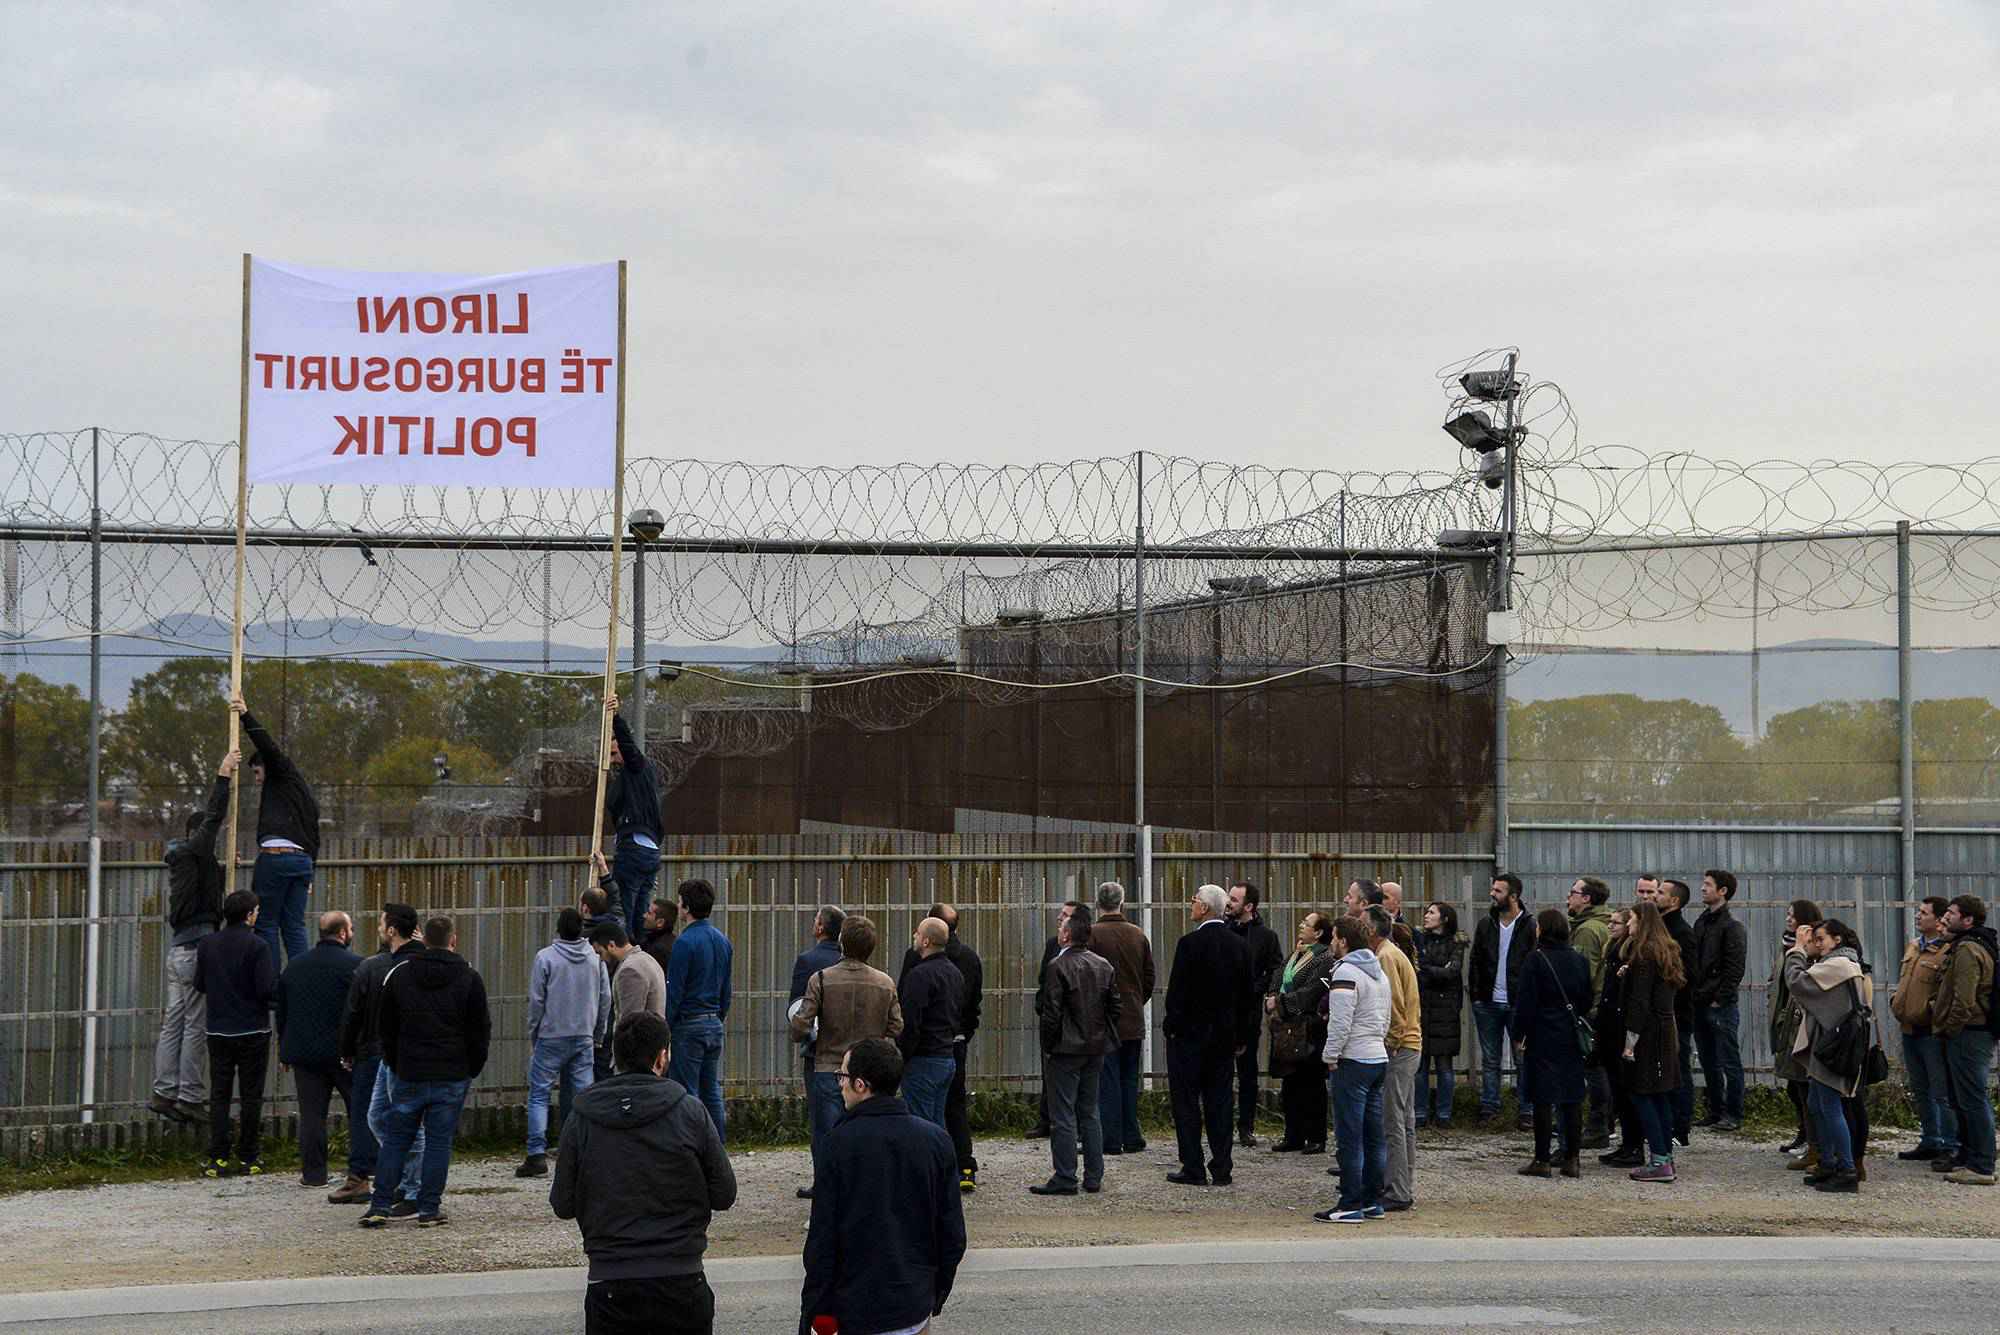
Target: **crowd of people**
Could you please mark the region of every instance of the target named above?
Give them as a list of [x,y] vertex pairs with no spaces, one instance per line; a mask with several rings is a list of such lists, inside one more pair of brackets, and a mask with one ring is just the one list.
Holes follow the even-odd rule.
[[[1575,878],[1564,909],[1528,910],[1518,876],[1501,874],[1468,941],[1452,905],[1432,901],[1408,923],[1400,885],[1353,880],[1339,909],[1302,912],[1287,951],[1249,880],[1197,889],[1166,980],[1161,1021],[1179,1167],[1166,1180],[1189,1188],[1232,1183],[1235,1151],[1255,1149],[1260,1076],[1278,1082],[1283,1131],[1271,1154],[1333,1155],[1338,1197],[1316,1219],[1355,1224],[1414,1208],[1418,1128],[1452,1124],[1455,1063],[1468,1013],[1480,1048],[1479,1120],[1502,1117],[1502,1069],[1514,1069],[1517,1127],[1534,1133],[1527,1177],[1580,1177],[1586,1150],[1639,1183],[1670,1183],[1696,1129],[1737,1130],[1745,1109],[1739,995],[1749,962],[1732,873],[1707,870],[1693,922],[1687,881],[1643,875],[1621,905],[1600,878]],[[454,1141],[469,1087],[486,1065],[493,1024],[483,978],[460,953],[454,920],[385,904],[373,956],[356,955],[350,915],[327,909],[308,950],[303,921],[317,848],[317,808],[306,782],[237,698],[260,786],[253,888],[228,894],[215,848],[241,756],[224,756],[208,800],[168,849],[168,1003],[156,1055],[154,1112],[209,1126],[205,1177],[261,1176],[260,1130],[272,1037],[298,1092],[301,1185],[328,1185],[328,1114],[339,1097],[350,1128],[345,1177],[326,1200],[363,1207],[360,1225],[440,1227]],[[658,779],[610,700],[620,779],[609,790],[615,848],[528,969],[527,1141],[518,1177],[550,1175],[553,1212],[578,1223],[590,1263],[585,1322],[591,1330],[712,1329],[713,1301],[700,1267],[711,1215],[735,1202],[720,1075],[734,948],[712,921],[714,887],[696,878],[658,899]],[[812,1147],[801,1331],[921,1332],[946,1303],[965,1243],[961,1197],[980,1186],[966,1106],[967,1055],[981,1018],[985,973],[952,905],[937,903],[917,924],[896,978],[870,964],[882,942],[874,921],[825,905],[792,972],[787,1022],[802,1062]],[[1147,1017],[1158,983],[1150,938],[1126,913],[1124,887],[1104,882],[1091,903],[1065,902],[1045,947],[1034,999],[1043,1088],[1035,1136],[1050,1139],[1050,1176],[1026,1189],[1050,1198],[1102,1191],[1108,1159],[1146,1149],[1138,1112]],[[1867,1178],[1868,1086],[1886,1075],[1870,967],[1853,927],[1795,900],[1770,975],[1770,1049],[1798,1116],[1790,1163],[1819,1191],[1854,1193]],[[1955,1184],[1992,1185],[1996,1134],[1987,1084],[2000,1015],[1993,996],[1997,938],[1976,895],[1920,903],[1890,1005],[1922,1139],[1898,1158],[1924,1162]],[[1697,1059],[1706,1106],[1695,1120]]]

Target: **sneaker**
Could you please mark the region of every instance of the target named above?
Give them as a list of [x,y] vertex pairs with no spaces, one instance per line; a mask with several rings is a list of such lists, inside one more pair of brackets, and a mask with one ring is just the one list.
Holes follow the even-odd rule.
[[349,1175],[341,1187],[330,1193],[327,1198],[328,1203],[337,1204],[368,1203],[372,1193],[372,1184],[370,1178],[356,1177]]
[[190,1102],[179,1102],[176,1106],[176,1119],[189,1124],[198,1125],[206,1124],[208,1119],[208,1109],[206,1103]]
[[959,1188],[962,1193],[971,1193],[976,1191],[976,1170],[969,1168],[960,1170]]
[[1366,1207],[1362,1212],[1367,1219],[1374,1220],[1384,1218],[1387,1210],[1380,1203]]
[[1313,1217],[1318,1221],[1324,1223],[1351,1224],[1360,1224],[1368,1221],[1369,1215],[1365,1209],[1341,1210],[1335,1208],[1315,1212]]
[[329,1180],[323,1177],[315,1180],[302,1177],[298,1184],[301,1188],[310,1189],[324,1188]]
[[523,1179],[547,1176],[547,1160],[545,1154],[531,1154],[527,1155],[521,1165],[516,1168],[514,1175]]
[[161,1095],[155,1094],[148,1101],[147,1108],[151,1112],[171,1120],[180,1120],[178,1109],[179,1105],[173,1100]]
[[1038,1125],[1030,1128],[1023,1137],[1028,1140],[1047,1139],[1052,1135],[1049,1127],[1045,1125]]
[[262,1176],[265,1171],[265,1167],[261,1159],[240,1162],[237,1168],[238,1175],[250,1177]]
[[360,1217],[359,1222],[360,1227],[373,1229],[387,1226],[391,1221],[391,1214],[371,1208]]
[[387,1213],[390,1219],[400,1220],[418,1216],[419,1210],[415,1202],[405,1199],[397,1199],[390,1207]]
[[1994,1173],[1981,1173],[1968,1166],[1957,1169],[1945,1175],[1944,1180],[1948,1182],[1963,1185],[1979,1185],[1988,1186],[1995,1185],[1996,1178]]
[[1671,1183],[1676,1181],[1675,1168],[1671,1161],[1660,1161],[1635,1169],[1628,1174],[1630,1179],[1638,1182]]
[[1790,1160],[1786,1165],[1787,1171],[1800,1171],[1809,1173],[1816,1170],[1818,1166],[1818,1159],[1817,1152],[1809,1147],[1806,1153]]
[[1642,1167],[1646,1165],[1646,1156],[1638,1149],[1620,1149],[1608,1153],[1597,1155],[1598,1163],[1608,1167],[1623,1167],[1627,1168]]
[[1930,1164],[1931,1171],[1942,1174],[1947,1174],[1967,1166],[1965,1160],[1952,1156],[1942,1156],[1932,1160]]
[[1739,1132],[1742,1128],[1742,1123],[1739,1118],[1727,1117],[1716,1122],[1713,1129],[1719,1132],[1730,1133]]
[[204,1162],[200,1170],[200,1176],[206,1179],[221,1179],[235,1176],[235,1167],[228,1159],[211,1159]]
[[427,1214],[418,1214],[416,1224],[418,1228],[430,1228],[444,1226],[450,1223],[448,1216],[441,1211]]
[[1779,1153],[1794,1154],[1806,1148],[1808,1141],[1804,1134],[1795,1134],[1793,1140],[1779,1147]]

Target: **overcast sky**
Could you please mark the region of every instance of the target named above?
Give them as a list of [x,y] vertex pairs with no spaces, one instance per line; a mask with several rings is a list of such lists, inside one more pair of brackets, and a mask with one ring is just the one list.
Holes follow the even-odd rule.
[[101,425],[227,440],[236,430],[239,252],[331,267],[479,272],[626,257],[631,263],[631,436],[634,452],[794,462],[1064,458],[1144,449],[1280,465],[1382,468],[1455,464],[1432,371],[1481,347],[1521,344],[1529,372],[1567,387],[1588,441],[1729,455],[1963,459],[1994,453],[1983,394],[2000,328],[2000,8],[1985,0],[1727,5],[1362,3],[1237,6],[932,4],[219,6],[0,3],[0,432]]

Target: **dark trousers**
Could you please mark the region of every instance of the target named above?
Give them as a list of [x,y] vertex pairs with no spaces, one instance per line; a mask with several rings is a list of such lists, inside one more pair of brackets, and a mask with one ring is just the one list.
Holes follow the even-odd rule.
[[292,1068],[298,1099],[298,1143],[301,1162],[301,1179],[311,1183],[323,1183],[327,1177],[328,1112],[333,1096],[337,1093],[344,1108],[351,1103],[350,1073],[336,1062],[324,1067],[296,1065]]
[[1596,1065],[1586,1067],[1586,1083],[1588,1094],[1588,1135],[1592,1138],[1607,1134],[1609,1129],[1609,1119],[1615,1116],[1616,1112],[1609,1074],[1604,1067]]
[[236,1036],[208,1035],[210,1067],[210,1130],[209,1159],[221,1161],[230,1157],[230,1109],[233,1090],[241,1101],[241,1118],[237,1157],[246,1163],[258,1160],[261,1146],[261,1116],[269,1060],[270,1034],[266,1032]]
[[1237,1122],[1241,1130],[1247,1133],[1254,1128],[1258,1109],[1258,1063],[1261,1029],[1235,1059],[1237,1084],[1236,1101]]
[[1126,1152],[1138,1152],[1145,1143],[1139,1120],[1139,1097],[1143,1063],[1143,1039],[1122,1040],[1104,1057],[1100,1083],[1100,1116],[1106,1144]]
[[957,1041],[953,1048],[954,1072],[945,1098],[945,1127],[952,1140],[961,1171],[977,1169],[967,1107],[966,1070],[969,1053],[969,1042]]
[[1300,1146],[1322,1147],[1326,1144],[1329,1107],[1327,1080],[1322,1066],[1315,1065],[1310,1068],[1288,1072],[1279,1080],[1284,1122],[1284,1142]]
[[[1168,1040],[1168,1071],[1172,1106],[1182,1171],[1189,1176],[1229,1177],[1233,1174],[1232,1139],[1232,1110],[1235,1064],[1230,1048],[1206,1050],[1194,1042]],[[1202,1152],[1202,1136],[1205,1128],[1211,1157],[1205,1171]]]
[[1866,1086],[1855,1096],[1841,1100],[1849,1135],[1849,1139],[1854,1163],[1861,1163],[1867,1152],[1871,1128],[1869,1115],[1866,1104]]
[[714,1296],[703,1275],[695,1274],[654,1278],[609,1280],[588,1284],[584,1306],[586,1335],[712,1335],[714,1324]]
[[[1640,1100],[1653,1097],[1649,1095],[1634,1095],[1622,1071],[1605,1069],[1604,1074],[1609,1078],[1612,1105],[1619,1132],[1619,1150],[1637,1150],[1649,1140],[1642,1113]],[[1672,1132],[1672,1094],[1660,1096],[1667,1100],[1666,1125],[1668,1137]]]
[[1809,1144],[1816,1144],[1807,1105],[1807,1082],[1803,1080],[1791,1080],[1786,1081],[1787,1094],[1794,1107],[1798,1124],[1797,1129],[1797,1136]]
[[643,939],[642,921],[654,895],[661,853],[627,839],[620,839],[615,849],[611,869],[612,878],[620,896],[620,903],[611,906],[612,910],[626,921],[630,939],[637,943]]
[[1695,1007],[1694,1035],[1706,1086],[1706,1108],[1709,1116],[1740,1121],[1743,1113],[1744,1079],[1740,1043],[1740,1008],[1732,1001],[1728,1004]]
[[1694,1065],[1694,1043],[1684,1036],[1679,1049],[1680,1072],[1678,1088],[1674,1091],[1674,1135],[1684,1141],[1689,1139],[1692,1125],[1695,1096]]
[[1534,1105],[1533,1116],[1536,1160],[1550,1163],[1555,1120],[1559,1113],[1565,1157],[1575,1157],[1581,1141],[1582,1107],[1581,1103],[1566,1103],[1555,1105],[1538,1102]]

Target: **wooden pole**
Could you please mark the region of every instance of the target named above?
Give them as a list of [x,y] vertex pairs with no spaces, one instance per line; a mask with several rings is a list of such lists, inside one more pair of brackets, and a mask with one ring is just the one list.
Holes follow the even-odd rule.
[[[619,640],[620,574],[624,530],[623,481],[625,432],[627,283],[627,263],[621,259],[618,264],[615,457],[612,517],[613,537],[609,605],[609,619],[605,662],[604,699],[616,693],[616,658]],[[609,715],[600,710],[600,736],[590,852],[599,851],[603,830],[603,814],[612,738]]]
[[[231,698],[241,694],[243,685],[243,626],[247,527],[248,389],[251,349],[251,307],[252,255],[246,252],[242,257],[241,325],[239,371],[239,453],[237,487],[231,673]],[[239,840],[238,826],[241,784],[241,771],[231,781],[227,842],[223,854],[226,873],[226,890],[232,893],[236,889]],[[228,751],[240,749],[240,718],[233,708],[228,711]]]

